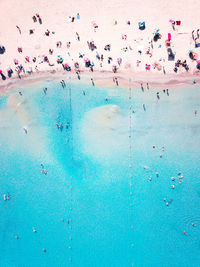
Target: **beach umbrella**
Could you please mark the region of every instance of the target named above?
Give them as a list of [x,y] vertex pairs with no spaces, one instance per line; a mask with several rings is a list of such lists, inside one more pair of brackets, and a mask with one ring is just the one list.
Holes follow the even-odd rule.
[[90,61],[89,60],[86,56],[84,59],[84,62]]

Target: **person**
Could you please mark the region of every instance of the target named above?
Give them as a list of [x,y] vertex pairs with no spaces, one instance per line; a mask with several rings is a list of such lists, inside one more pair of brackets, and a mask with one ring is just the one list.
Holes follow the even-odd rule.
[[93,79],[92,77],[91,79],[93,87],[94,86],[95,86]]
[[160,99],[159,92],[157,92],[157,99],[159,100]]
[[30,29],[29,32],[29,34],[33,34],[34,33],[34,29]]
[[146,107],[144,103],[143,106],[144,111],[146,111]]
[[76,32],[78,42],[79,40],[80,42],[80,37],[78,33]]
[[144,93],[144,88],[142,82],[141,85],[141,89]]
[[32,17],[34,23],[37,22],[37,19],[35,15]]
[[19,31],[20,35],[21,33],[21,28],[20,30],[19,26],[16,26]]
[[3,71],[0,71],[0,74],[2,78],[2,80],[6,80],[6,76],[1,72]]
[[80,14],[78,12],[77,14],[77,20],[81,19],[80,18]]
[[76,71],[77,76],[80,81],[80,76],[79,71]]
[[147,88],[149,91],[149,84],[147,82]]
[[23,127],[25,133],[27,134],[28,132],[27,128]]
[[40,16],[38,20],[40,25],[41,23],[42,25],[42,20]]
[[66,87],[65,81],[63,80],[62,79],[63,86]]

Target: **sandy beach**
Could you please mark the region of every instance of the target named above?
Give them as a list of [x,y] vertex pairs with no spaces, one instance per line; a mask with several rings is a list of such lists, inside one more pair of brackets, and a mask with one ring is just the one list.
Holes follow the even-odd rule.
[[[24,2],[20,0],[16,4],[14,0],[6,1],[0,0],[0,20],[1,26],[0,35],[1,41],[0,46],[4,48],[0,56],[0,66],[2,78],[0,82],[0,90],[2,94],[13,88],[28,82],[33,82],[50,77],[61,76],[65,73],[73,79],[77,79],[79,73],[82,80],[84,77],[93,78],[97,85],[113,86],[113,77],[117,77],[119,85],[126,86],[130,84],[130,79],[133,85],[138,86],[143,82],[147,82],[154,87],[169,87],[184,84],[192,84],[193,80],[199,81],[199,69],[197,68],[199,60],[198,33],[198,26],[200,22],[198,11],[199,3],[195,0],[189,2],[182,0],[178,2],[171,1],[156,1],[152,2],[145,0],[141,3],[140,1],[129,1],[123,4],[119,1],[93,1],[87,2],[78,0],[75,5],[72,1],[32,1]],[[143,21],[146,28],[138,28]],[[9,78],[7,70],[13,70]],[[117,70],[113,74],[113,68]],[[186,10],[184,7],[189,3]],[[67,71],[66,66],[71,68]],[[74,66],[78,62],[78,67]]]

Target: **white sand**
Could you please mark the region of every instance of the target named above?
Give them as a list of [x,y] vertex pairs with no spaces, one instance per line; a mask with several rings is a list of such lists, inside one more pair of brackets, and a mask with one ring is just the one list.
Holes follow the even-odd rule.
[[[182,60],[186,59],[190,66],[190,75],[196,73],[196,61],[192,62],[187,55],[190,48],[197,52],[200,48],[194,50],[194,43],[191,37],[192,30],[197,29],[200,24],[199,7],[199,0],[193,0],[189,1],[183,0],[175,1],[157,0],[151,1],[147,0],[123,1],[114,0],[106,1],[102,1],[94,0],[90,1],[40,0],[19,1],[12,0],[6,1],[0,0],[0,21],[1,25],[0,34],[0,45],[4,45],[6,49],[6,53],[0,56],[0,67],[5,75],[8,67],[15,69],[13,61],[16,57],[24,67],[27,72],[31,68],[36,73],[36,66],[39,71],[52,70],[62,70],[62,66],[56,63],[57,55],[61,55],[64,59],[64,63],[69,63],[73,70],[73,63],[78,60],[83,71],[85,69],[83,59],[78,57],[80,52],[85,54],[95,64],[94,71],[112,71],[112,65],[117,64],[117,58],[121,57],[123,60],[119,70],[120,74],[127,73],[131,76],[137,72],[145,73],[145,64],[152,64],[157,61],[161,66],[164,66],[167,74],[172,74],[174,78],[168,79],[178,79],[180,75],[184,76],[186,73],[185,69],[179,68],[178,75],[173,72],[174,62],[168,61],[168,56],[166,51],[165,42],[168,33],[172,33],[172,43],[171,48],[176,54],[176,59]],[[152,34],[155,28],[159,28],[162,38],[155,43],[152,52],[153,56],[149,57],[145,52],[150,45],[149,41],[153,36]],[[181,20],[181,26],[177,26],[174,32],[168,19]],[[43,22],[42,25],[33,22],[32,16],[39,12]],[[51,63],[56,65],[51,67],[46,63],[39,64],[43,55],[47,55]],[[93,39],[98,49],[93,52],[88,49],[87,41],[92,41]],[[101,68],[99,61],[95,58],[97,50],[100,55],[104,54],[104,61]],[[143,31],[138,30],[138,21],[146,21],[146,29]],[[158,80],[165,76],[161,71],[151,68],[150,74],[159,73]],[[80,21],[75,18],[75,22],[69,22],[68,16],[75,16],[79,12],[80,14]],[[95,21],[99,27],[95,33],[91,21]],[[109,52],[104,50],[105,44],[111,44],[111,51]],[[56,33],[48,36],[44,34],[47,29]],[[138,46],[143,47],[143,52],[141,56],[137,52]],[[56,48],[56,41],[62,41],[62,48]],[[132,50],[126,52],[122,51],[122,48],[131,46]],[[25,63],[25,56],[30,56],[31,63]],[[16,47],[22,47],[23,53],[19,54]],[[35,29],[35,34],[29,35],[29,29]],[[109,56],[113,58],[111,64],[106,63]],[[66,43],[71,41],[71,48],[67,50]],[[8,83],[10,79],[6,81],[0,81],[0,86]],[[121,35],[127,34],[127,40],[122,40]],[[49,48],[54,50],[53,55],[49,55]],[[76,31],[80,37],[80,43],[76,38]],[[141,61],[139,67],[136,66],[137,59]],[[16,25],[20,27],[22,34],[20,35]],[[36,64],[32,62],[33,57],[37,58]],[[131,25],[127,25],[126,21],[130,19]],[[118,25],[113,25],[116,18]],[[70,51],[70,56],[66,53]]]

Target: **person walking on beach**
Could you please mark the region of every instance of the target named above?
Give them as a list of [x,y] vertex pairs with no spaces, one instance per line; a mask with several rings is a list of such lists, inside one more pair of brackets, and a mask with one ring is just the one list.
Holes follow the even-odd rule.
[[20,30],[19,26],[16,26],[19,31],[20,35],[21,33],[21,28]]

